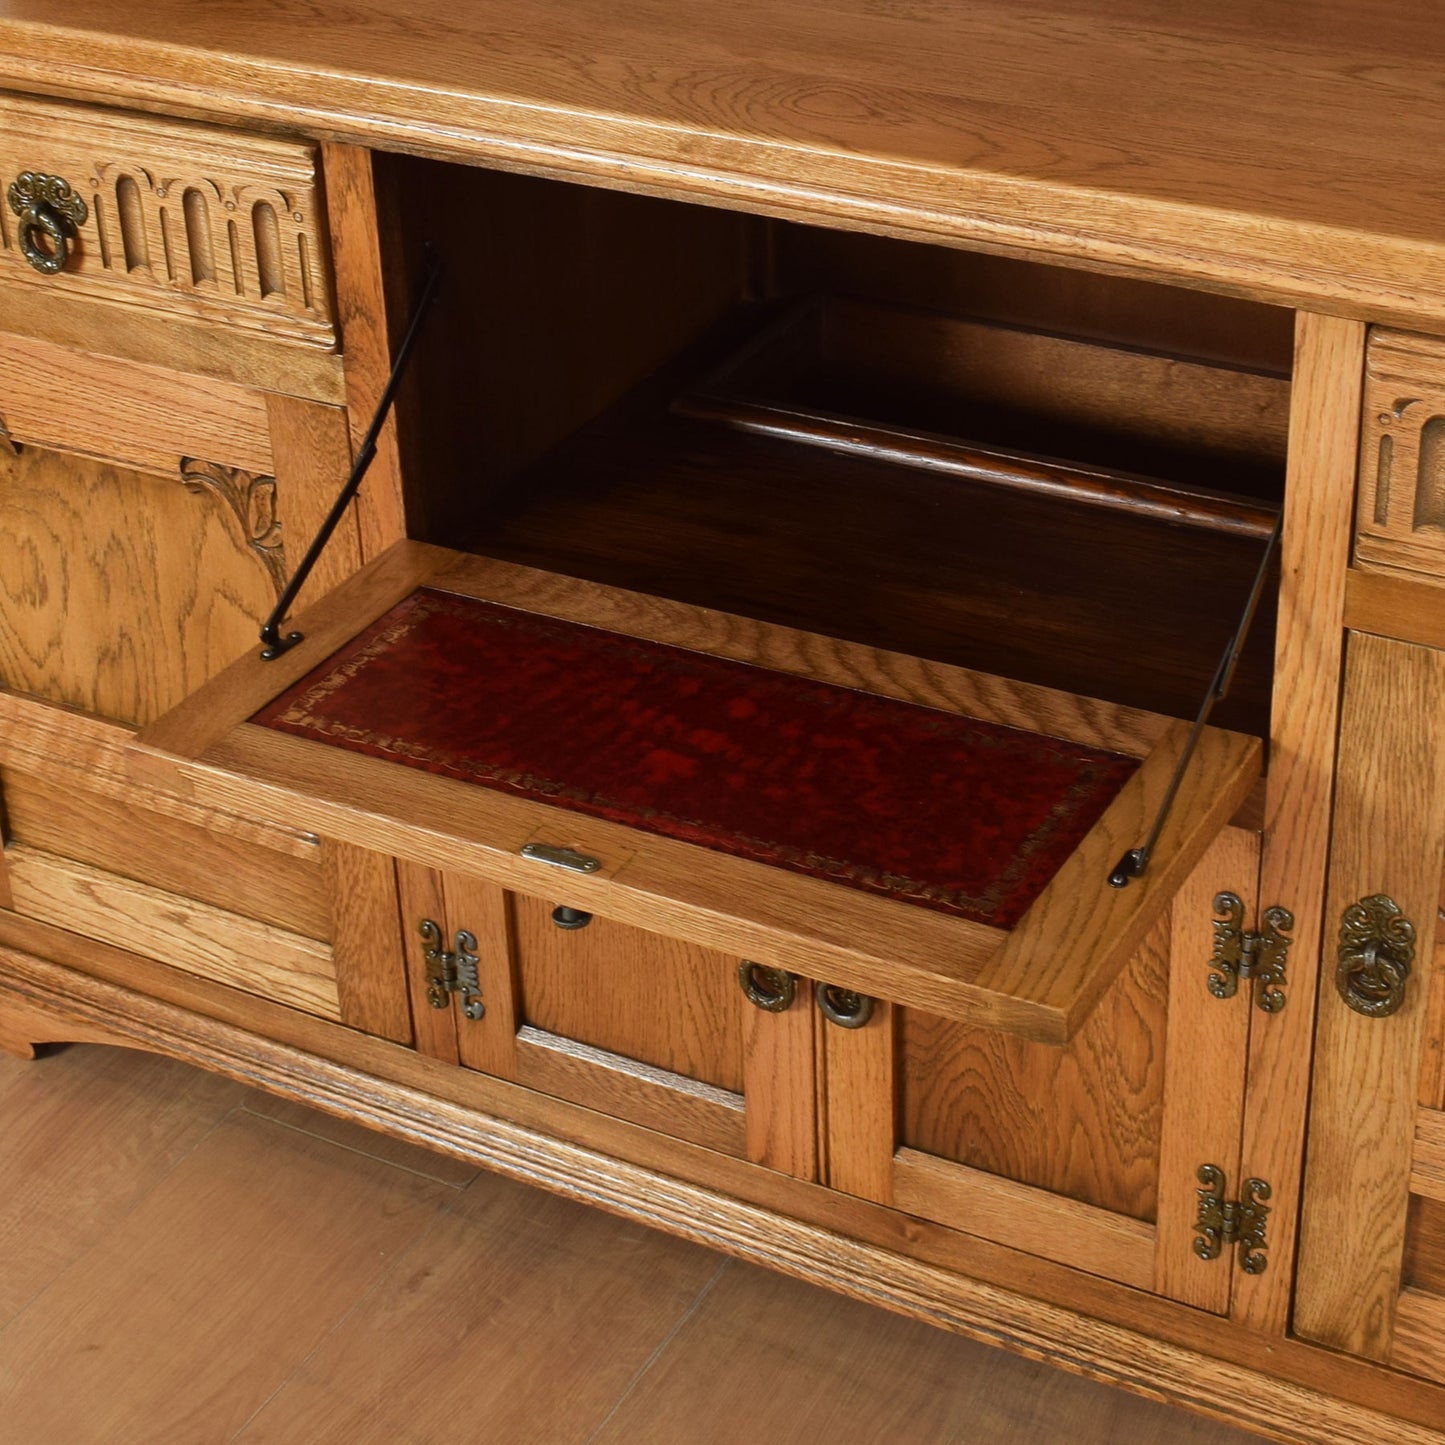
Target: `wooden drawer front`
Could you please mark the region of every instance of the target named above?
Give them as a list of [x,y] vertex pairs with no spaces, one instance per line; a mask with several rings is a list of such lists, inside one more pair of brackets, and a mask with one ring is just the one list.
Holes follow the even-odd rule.
[[1369,341],[1363,408],[1356,552],[1358,562],[1445,577],[1445,340],[1375,329]]
[[0,209],[0,280],[231,325],[330,348],[335,338],[320,209],[315,149],[306,144],[51,102],[0,98],[0,183],[7,187],[23,172],[62,177],[86,206],[63,271],[52,276],[36,271],[21,252],[19,219],[9,204]]

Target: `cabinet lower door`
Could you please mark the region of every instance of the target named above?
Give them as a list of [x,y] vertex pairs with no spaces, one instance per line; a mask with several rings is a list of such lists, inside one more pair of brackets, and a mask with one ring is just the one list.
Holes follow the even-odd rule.
[[[1227,949],[1216,957],[1215,919],[1255,925],[1258,836],[1228,828],[1071,1044],[1059,1048],[877,1002],[861,1026],[826,1021],[820,1048],[825,1178],[833,1187],[1072,1267],[1226,1314],[1236,1269],[1288,1268],[1268,1255],[1268,1196],[1241,1179],[1240,1145],[1245,1061],[1250,1028],[1270,1024],[1250,981],[1224,999]],[[1240,1218],[1240,1201],[1250,1203],[1259,1234],[1230,1244],[1226,1214]],[[1227,893],[1240,900],[1237,911],[1216,896]]]
[[682,1140],[810,1180],[817,1177],[814,1022],[802,1007],[776,1012],[751,1006],[739,981],[743,960],[584,912],[569,905],[564,878],[549,898],[511,892],[484,880],[399,862],[398,875],[417,1046],[425,1052]]
[[1445,652],[1353,632],[1347,642],[1346,677],[1315,1057],[1295,1321],[1297,1333],[1334,1347],[1438,1379],[1445,1379],[1445,967],[1438,940],[1445,839]]

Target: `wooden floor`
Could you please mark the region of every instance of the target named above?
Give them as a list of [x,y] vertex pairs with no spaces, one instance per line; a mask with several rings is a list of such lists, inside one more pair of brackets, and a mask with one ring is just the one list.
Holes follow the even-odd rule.
[[29,1064],[0,1056],[0,1445],[409,1445],[486,1442],[490,1445],[772,1445],[776,1444],[1005,1445],[1066,1440],[1078,1445],[1246,1445],[1255,1438],[823,1292],[157,1058],[121,1050],[73,1046]]

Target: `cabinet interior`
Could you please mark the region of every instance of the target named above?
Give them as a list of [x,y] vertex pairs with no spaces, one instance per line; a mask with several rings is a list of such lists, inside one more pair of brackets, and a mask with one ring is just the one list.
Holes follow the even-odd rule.
[[[1206,293],[499,172],[391,156],[380,160],[382,185],[407,225],[389,259],[393,276],[416,276],[425,238],[443,254],[444,286],[399,402],[409,531],[420,540],[1177,717],[1192,718],[1241,610],[1283,491],[1293,313]],[[1270,584],[1230,695],[1215,711],[1215,723],[1267,737],[1275,603]]]

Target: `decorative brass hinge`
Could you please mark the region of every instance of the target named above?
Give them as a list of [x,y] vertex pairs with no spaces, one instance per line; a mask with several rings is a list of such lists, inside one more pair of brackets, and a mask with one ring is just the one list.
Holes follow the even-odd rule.
[[1270,1211],[1265,1203],[1271,1195],[1270,1185],[1259,1178],[1244,1179],[1240,1201],[1225,1201],[1224,1194],[1226,1182],[1224,1171],[1213,1164],[1199,1166],[1196,1176],[1202,1186],[1197,1192],[1199,1212],[1194,1226],[1199,1235],[1194,1242],[1194,1251],[1202,1260],[1211,1261],[1219,1258],[1226,1247],[1238,1246],[1240,1267],[1248,1274],[1262,1274],[1267,1266],[1266,1221]]
[[477,1021],[484,1016],[485,1008],[481,998],[478,971],[477,941],[470,932],[461,929],[455,934],[453,952],[442,949],[442,935],[436,923],[426,918],[419,926],[420,935],[427,946],[425,954],[428,1002],[433,1009],[447,1009],[452,993],[460,996],[465,1017]]
[[1285,1005],[1286,962],[1291,940],[1287,935],[1292,929],[1294,921],[1291,911],[1279,906],[1269,907],[1262,915],[1263,928],[1258,933],[1243,929],[1244,906],[1241,900],[1232,893],[1222,892],[1214,899],[1214,912],[1222,916],[1214,921],[1214,949],[1210,961],[1209,990],[1216,998],[1227,999],[1235,996],[1240,980],[1252,983],[1255,1003],[1264,1012],[1277,1013]]

